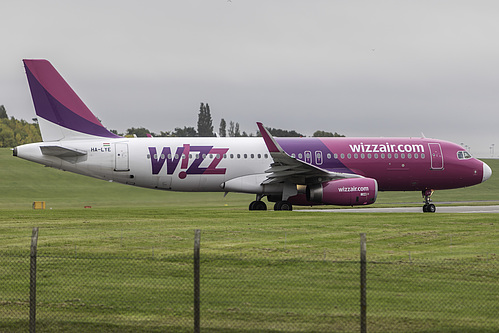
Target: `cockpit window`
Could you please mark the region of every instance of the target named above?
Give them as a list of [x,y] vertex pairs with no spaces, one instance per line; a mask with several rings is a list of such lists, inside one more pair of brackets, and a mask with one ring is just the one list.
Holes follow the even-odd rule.
[[465,151],[458,151],[457,154],[457,156],[459,160],[463,160],[472,158],[471,154],[469,152]]

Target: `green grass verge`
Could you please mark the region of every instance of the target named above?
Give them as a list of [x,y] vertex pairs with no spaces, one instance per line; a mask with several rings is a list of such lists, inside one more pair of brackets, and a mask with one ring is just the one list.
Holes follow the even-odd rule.
[[[29,246],[32,226],[40,227],[38,271],[38,331],[63,332],[99,331],[104,332],[192,332],[192,252],[194,229],[202,229],[202,324],[204,332],[303,332],[358,331],[359,313],[359,274],[358,270],[359,232],[368,233],[368,327],[371,332],[401,331],[420,332],[495,332],[499,326],[498,231],[496,214],[351,214],[316,212],[249,212],[247,206],[254,196],[231,194],[224,198],[222,194],[162,192],[109,183],[48,168],[14,158],[8,150],[0,151],[0,332],[27,332]],[[488,182],[472,188],[435,192],[435,201],[497,200],[499,194],[494,175]],[[419,202],[421,194],[413,192],[380,193],[379,204]],[[36,200],[47,201],[47,210],[31,210],[31,203]],[[488,162],[493,170],[499,170],[496,159]]]

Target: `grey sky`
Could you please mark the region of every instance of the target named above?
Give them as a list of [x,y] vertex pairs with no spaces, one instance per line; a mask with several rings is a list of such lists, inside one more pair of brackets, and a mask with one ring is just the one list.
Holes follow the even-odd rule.
[[29,120],[34,116],[21,58],[44,58],[50,60],[90,108],[108,128],[123,131],[130,127],[145,127],[155,132],[170,130],[180,126],[195,126],[200,102],[209,102],[216,129],[221,118],[241,123],[241,130],[256,133],[255,121],[262,121],[266,126],[295,130],[309,136],[317,129],[342,133],[348,136],[417,136],[421,134],[468,145],[476,156],[489,157],[491,144],[498,143],[499,107],[499,1],[346,1],[240,0],[118,1],[17,1],[5,0],[0,3],[1,22],[0,103],[5,105],[9,115]]

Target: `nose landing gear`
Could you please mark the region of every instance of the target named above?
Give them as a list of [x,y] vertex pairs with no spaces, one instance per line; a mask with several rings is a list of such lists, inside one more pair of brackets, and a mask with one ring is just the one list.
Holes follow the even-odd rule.
[[431,201],[431,199],[430,199],[434,191],[435,190],[429,189],[427,189],[422,191],[422,195],[424,199],[424,201],[423,212],[428,213],[426,212],[433,213],[436,211],[436,209],[435,205],[430,203]]

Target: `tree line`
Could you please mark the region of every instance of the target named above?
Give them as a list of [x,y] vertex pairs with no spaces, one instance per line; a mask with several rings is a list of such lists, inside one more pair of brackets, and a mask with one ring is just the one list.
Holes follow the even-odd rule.
[[29,123],[24,120],[18,120],[13,117],[9,118],[6,111],[5,107],[2,105],[0,105],[0,147],[14,147],[20,145],[34,142],[38,142],[42,140],[39,129],[38,124],[34,123]]
[[[257,130],[256,134],[244,132],[240,130],[240,126],[238,122],[229,121],[229,123],[223,118],[221,119],[217,134],[215,133],[210,108],[208,103],[201,103],[198,116],[197,128],[184,126],[183,128],[178,127],[171,131],[163,132],[162,130],[159,134],[154,133],[143,127],[135,128],[134,127],[127,129],[127,132],[122,134],[112,131],[114,133],[123,136],[132,136],[143,137],[147,136],[162,137],[213,137],[217,135],[221,137],[249,137],[262,136]],[[279,137],[304,137],[304,135],[293,130],[287,130],[275,128],[268,128],[270,133],[274,136]],[[313,135],[313,137],[344,137],[344,135],[339,134],[336,132],[329,132],[321,130],[317,130]]]
[[[33,118],[34,123],[29,123],[24,120],[18,120],[13,117],[8,117],[6,109],[4,105],[0,105],[0,147],[13,147],[24,144],[42,141],[38,124],[36,118]],[[160,131],[160,133],[154,133],[143,127],[136,128],[134,127],[127,129],[125,133],[119,133],[115,130],[110,131],[120,136],[137,137],[145,137],[149,136],[158,137],[212,137],[216,136],[214,129],[210,108],[208,103],[201,103],[198,115],[197,128],[185,126],[182,128],[178,127],[171,131]],[[218,129],[218,136],[223,137],[250,137],[261,136],[259,132],[255,134],[242,131],[238,122],[230,121],[227,123],[222,117]],[[304,135],[293,130],[288,130],[273,128],[269,128],[270,133],[274,136],[279,137],[303,137]],[[325,131],[318,130],[312,135],[315,137],[344,137],[344,135]]]

